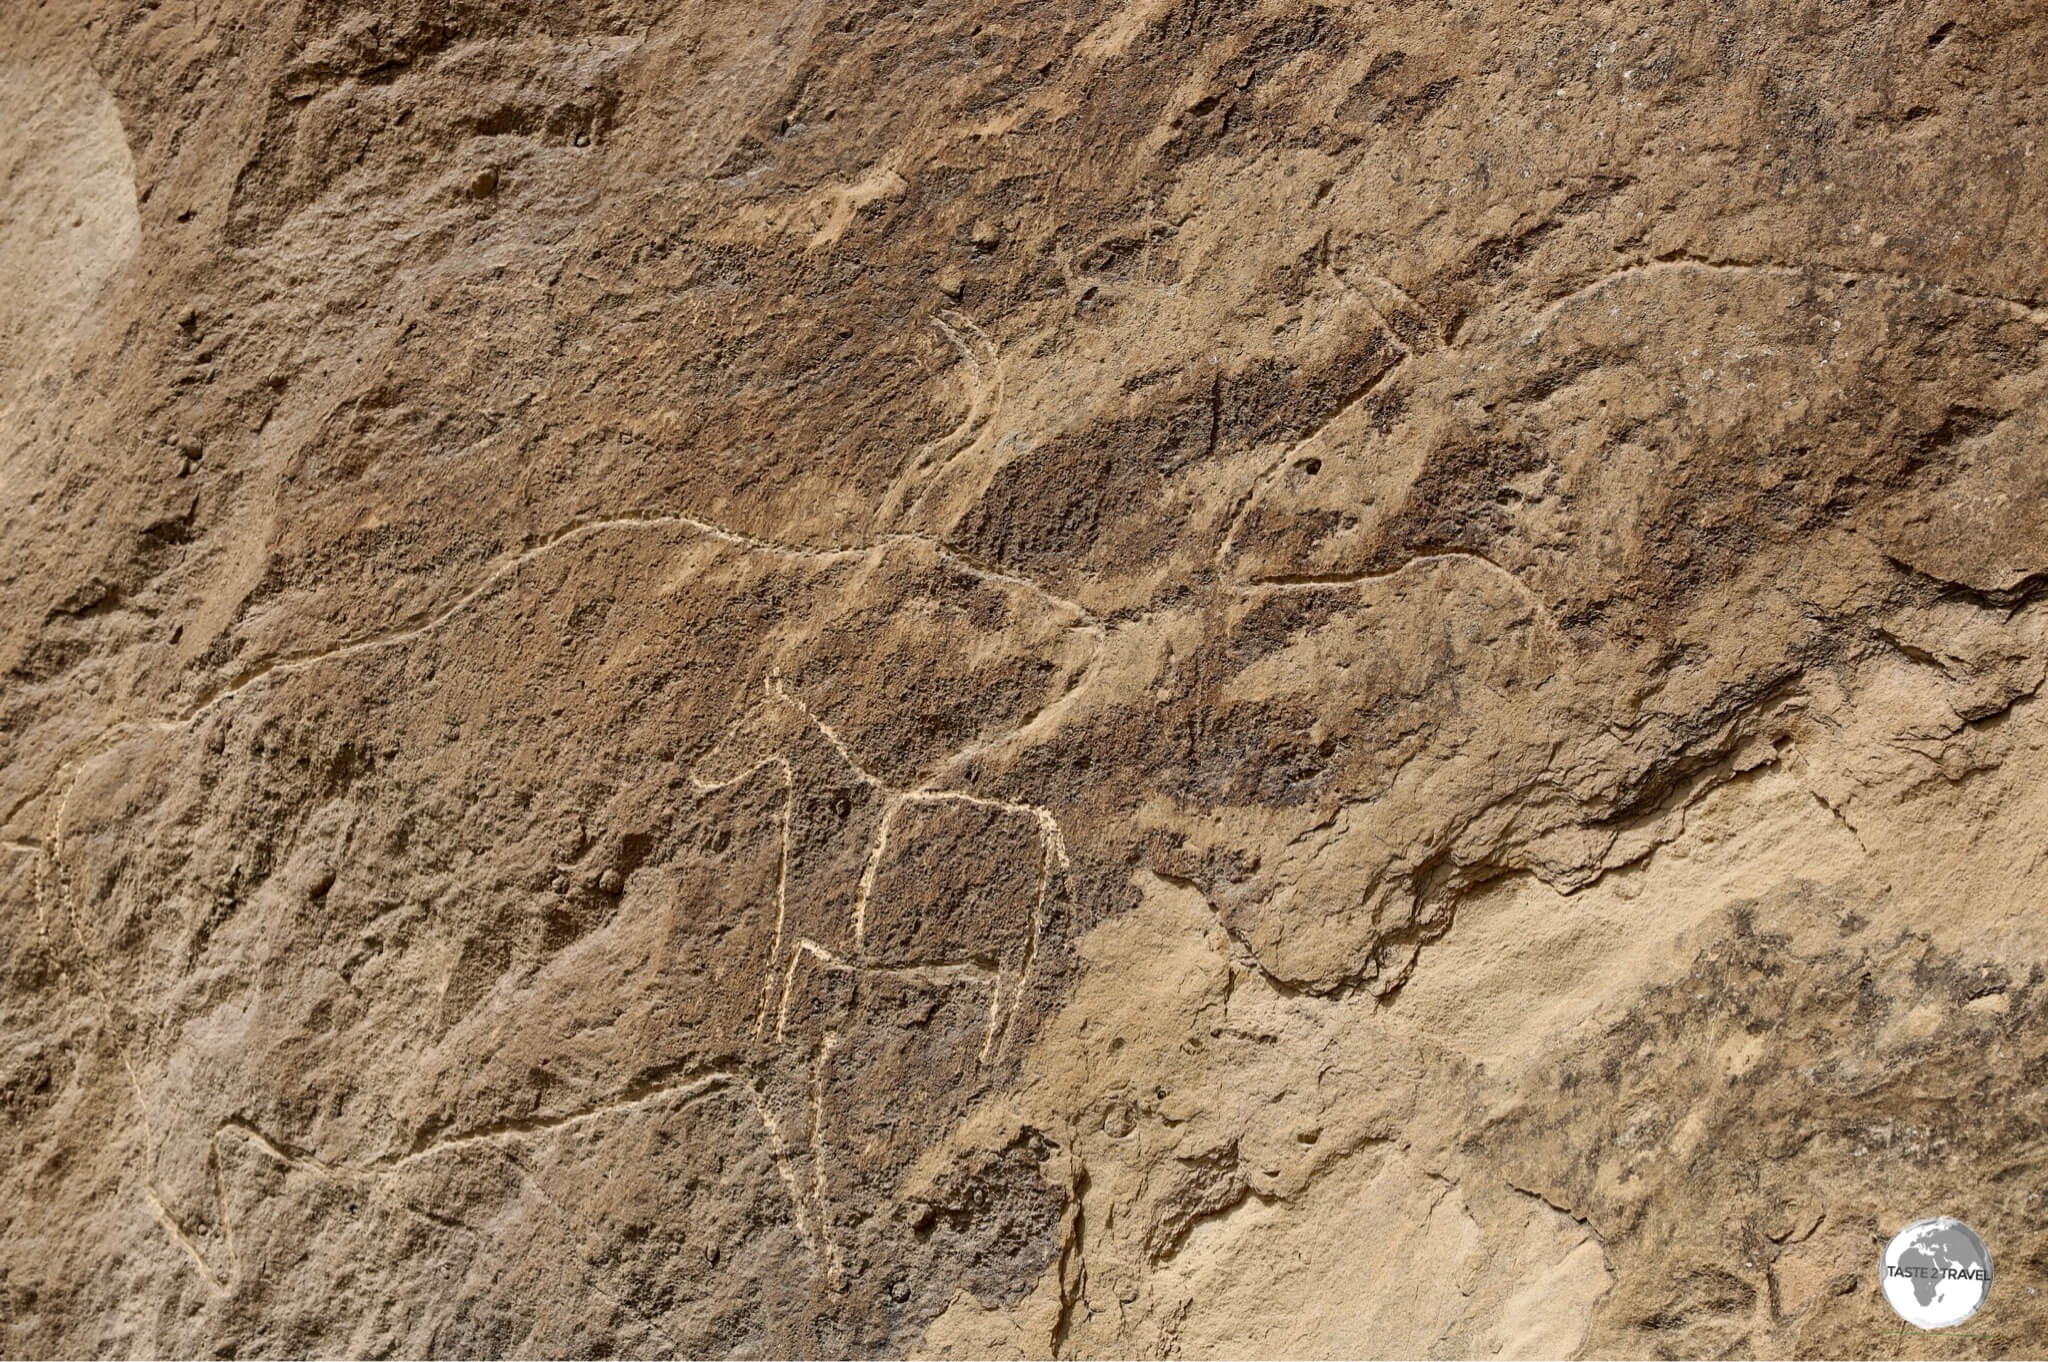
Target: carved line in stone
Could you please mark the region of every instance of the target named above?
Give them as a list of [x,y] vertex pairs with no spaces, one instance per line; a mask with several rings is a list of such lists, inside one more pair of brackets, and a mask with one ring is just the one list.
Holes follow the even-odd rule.
[[[709,783],[692,771],[692,785],[704,792],[722,788],[773,764],[785,782],[781,855],[776,893],[777,913],[761,1016],[776,1014],[775,1039],[785,1040],[795,974],[804,955],[863,971],[899,972],[910,969],[946,969],[959,962],[884,965],[869,958],[866,949],[866,913],[896,818],[905,808],[956,802],[1030,817],[1040,830],[1039,881],[1034,887],[1026,945],[1014,971],[1000,967],[993,972],[991,1017],[981,1052],[983,1063],[999,1052],[1036,955],[1055,875],[1071,866],[1056,819],[1043,807],[924,787],[892,790],[883,779],[863,769],[838,733],[787,687],[779,676],[772,675],[765,680],[763,705],[787,707],[816,730],[856,778],[886,795],[874,840],[867,853],[849,924],[855,948],[850,964],[814,940],[787,941],[789,853],[798,774],[786,748],[760,757],[730,781]],[[758,710],[744,714],[724,729],[713,753],[755,716]],[[1011,983],[1008,1011],[1002,1006],[1006,978]]]
[[[1027,578],[989,570],[958,555],[931,537],[917,534],[887,534],[868,546],[816,550],[759,539],[685,515],[616,518],[570,525],[500,565],[479,585],[446,609],[420,623],[314,653],[287,655],[262,662],[200,697],[181,719],[121,723],[99,735],[106,743],[66,763],[51,783],[69,782],[51,818],[50,837],[42,844],[9,840],[3,849],[37,856],[34,889],[39,930],[47,935],[53,898],[81,952],[84,976],[101,1006],[134,1091],[148,1152],[156,1148],[155,1122],[114,1012],[109,992],[77,914],[71,911],[64,871],[64,827],[70,804],[90,766],[137,731],[172,732],[186,727],[266,677],[311,666],[319,662],[407,643],[435,630],[476,606],[517,569],[569,542],[608,530],[671,527],[685,528],[755,551],[811,558],[858,556],[896,542],[918,542],[975,576],[1027,588],[1075,613],[1099,631],[1101,627],[1080,603],[1060,597]],[[750,1095],[770,1136],[776,1163],[790,1189],[800,1231],[816,1251],[822,1236],[830,1253],[828,1226],[810,1227],[788,1165],[786,1141],[757,1089],[729,1075],[715,1075],[682,1082],[671,1090],[572,1114],[549,1126],[463,1135],[369,1170],[324,1164],[310,1156],[292,1156],[245,1124],[229,1123],[214,1132],[211,1154],[223,1234],[235,1274],[240,1272],[226,1206],[217,1142],[229,1131],[240,1131],[274,1157],[341,1176],[376,1176],[406,1159],[427,1157],[443,1150],[537,1133],[658,1100],[672,1092],[686,1102],[735,1084]],[[1055,819],[1044,809],[940,791],[896,791],[882,821],[876,856],[895,813],[909,803],[952,797],[1033,815],[1043,830],[1038,907],[1032,923],[1031,954],[1036,952],[1046,896],[1056,864],[1064,869],[1068,861]],[[1642,262],[1604,276],[1551,301],[1534,320],[1536,332],[1568,304],[1626,276],[1673,269],[1780,273],[1795,276],[1809,272],[1798,266],[1680,259]],[[190,1256],[201,1275],[220,1290],[231,1280],[216,1274],[197,1245],[164,1206],[147,1171],[146,1156],[142,1194],[175,1242]],[[2038,325],[2048,324],[2042,309],[2030,301],[1969,293],[1945,285],[1868,271],[1847,271],[1813,266],[1838,277],[1883,277],[1904,285],[1932,287],[1966,300],[2004,304]],[[1234,516],[1218,553],[1219,562],[1228,554],[1248,511],[1272,471],[1328,429],[1327,421],[1284,452],[1253,487]],[[778,949],[785,929],[790,805],[786,798],[783,814],[782,878],[778,885],[776,937]],[[1468,555],[1427,555],[1388,573],[1260,584],[1280,588],[1389,577],[1421,563]],[[866,895],[872,888],[875,859],[870,859],[857,912],[856,943],[864,946]],[[786,788],[793,791],[795,778],[787,758],[776,754],[751,769],[774,763],[782,772]],[[823,1161],[818,1112],[811,1133],[822,1198]],[[999,975],[984,1057],[997,1039],[995,1014],[1001,1011]],[[817,1073],[839,1040],[835,1032],[820,1050]],[[15,803],[9,818],[45,791],[40,790]],[[772,966],[764,987],[763,1019],[774,980]],[[823,723],[818,725],[844,756],[845,748]],[[966,354],[958,336],[940,324],[950,340]],[[1389,374],[1406,362],[1406,356],[1388,370]],[[1029,970],[1028,956],[1017,987]]]
[[[1057,820],[1046,808],[929,787],[897,790],[862,766],[840,734],[773,673],[764,679],[762,699],[725,727],[689,777],[696,790],[709,794],[773,766],[783,780],[782,843],[776,890],[776,925],[764,980],[762,1009],[755,1032],[762,1035],[768,1013],[774,1013],[773,1043],[786,1048],[798,972],[807,958],[825,969],[859,977],[892,976],[935,982],[987,982],[991,1008],[978,1061],[988,1063],[1005,1045],[1042,942],[1047,911],[1056,878],[1072,867]],[[1038,873],[1022,951],[1014,962],[1000,960],[995,969],[975,962],[943,961],[879,962],[869,957],[866,939],[868,908],[897,817],[907,808],[951,801],[1026,816],[1039,828]],[[791,737],[723,782],[703,779],[702,769],[764,714],[780,711],[823,739],[847,774],[884,794],[884,804],[863,866],[848,924],[854,945],[851,959],[808,937],[789,938],[788,909],[791,833],[799,776]],[[845,1041],[838,1029],[825,1029],[808,1059],[807,1098],[813,1168],[808,1219],[815,1221],[815,1246],[823,1262],[829,1287],[844,1286],[845,1261],[830,1227],[827,1151],[823,1142],[827,1112],[825,1073],[831,1058]],[[763,1104],[763,1120],[776,1129]]]
[[[624,1113],[665,1104],[681,1109],[722,1091],[742,1094],[769,1136],[770,1154],[790,1202],[797,1232],[813,1254],[819,1253],[817,1229],[808,1222],[806,1201],[790,1168],[785,1139],[755,1084],[733,1066],[700,1070],[551,1118],[461,1133],[406,1152],[355,1163],[325,1161],[312,1153],[287,1147],[244,1118],[222,1122],[209,1137],[208,1160],[213,1176],[217,1215],[231,1270],[217,1271],[205,1253],[165,1204],[145,1171],[141,1193],[165,1229],[215,1291],[229,1292],[245,1269],[236,1244],[221,1152],[223,1138],[233,1135],[253,1144],[272,1160],[322,1178],[344,1180],[380,1190],[406,1166],[453,1151],[484,1147],[504,1155],[506,1142],[517,1142]],[[575,1221],[516,1158],[510,1160],[535,1192],[567,1220]],[[397,1204],[440,1225],[480,1233],[474,1227],[424,1210],[399,1197]],[[659,1328],[643,1314],[650,1327]]]
[[[1535,342],[1565,308],[1622,280],[1662,273],[1757,274],[1799,279],[1821,274],[1841,282],[1875,278],[1898,287],[1929,289],[1966,302],[2002,307],[2018,314],[2037,327],[2048,329],[2048,309],[2031,299],[1973,292],[1935,280],[1876,270],[1855,270],[1819,263],[1799,265],[1767,261],[1714,260],[1679,252],[1622,266],[1575,287],[1545,304],[1528,325],[1525,338]],[[1220,571],[1236,545],[1243,526],[1276,477],[1302,449],[1321,439],[1342,416],[1420,353],[1403,344],[1403,356],[1319,426],[1282,450],[1260,470],[1233,510],[1214,558]],[[1556,628],[1546,605],[1512,572],[1480,555],[1468,553],[1435,553],[1422,555],[1386,572],[1316,574],[1254,579],[1244,585],[1271,588],[1337,585],[1388,579],[1417,564],[1461,557],[1484,563],[1514,581]],[[1369,280],[1391,291],[1403,305],[1422,311],[1412,298],[1386,278],[1370,274]],[[1389,316],[1368,293],[1347,281],[1347,285],[1360,294],[1392,332]]]
[[1840,281],[1875,279],[1901,287],[1930,289],[1969,302],[2002,306],[2022,314],[2032,324],[2048,329],[2048,308],[2033,300],[1973,292],[1931,279],[1878,270],[1848,269],[1816,262],[1805,266],[1767,261],[1721,261],[1674,252],[1658,258],[1643,260],[1612,270],[1557,297],[1543,307],[1529,325],[1526,334],[1532,339],[1540,335],[1547,325],[1566,306],[1623,279],[1656,273],[1685,272],[1776,275],[1796,279],[1818,274]]
[[[681,1085],[665,1085],[625,1100],[611,1101],[567,1115],[555,1121],[460,1135],[401,1155],[360,1166],[328,1164],[309,1155],[292,1156],[248,1122],[231,1121],[216,1129],[208,1144],[219,1220],[231,1267],[225,1274],[215,1269],[199,1245],[164,1203],[149,1169],[159,1143],[156,1119],[118,1020],[110,990],[97,965],[95,950],[70,904],[63,870],[69,807],[91,766],[140,729],[162,732],[183,728],[186,722],[118,725],[104,746],[61,767],[56,781],[69,781],[53,809],[43,845],[13,843],[14,849],[47,853],[38,859],[34,891],[40,932],[48,934],[51,898],[80,954],[81,973],[100,1007],[135,1100],[144,1140],[140,1191],[158,1220],[213,1290],[227,1292],[240,1271],[227,1204],[219,1147],[220,1135],[236,1129],[258,1141],[262,1147],[294,1164],[339,1176],[369,1177],[450,1148],[543,1132],[659,1100]],[[751,1084],[742,1084],[769,1133],[774,1162],[789,1194],[799,1232],[815,1253],[818,1237],[807,1221],[804,1202],[788,1169],[786,1147],[764,1102]],[[703,1080],[683,1097],[687,1101],[724,1085],[729,1076],[719,1073]],[[50,885],[41,871],[46,860],[50,868]]]
[[[60,768],[51,782],[22,797],[7,811],[9,820],[56,784],[65,785],[44,844],[10,840],[4,849],[37,856],[33,887],[39,934],[47,937],[53,897],[81,954],[82,971],[103,1012],[133,1091],[144,1129],[145,1169],[156,1148],[155,1124],[145,1091],[117,1022],[113,1003],[95,963],[96,954],[64,892],[62,828],[71,801],[90,766],[138,733],[174,733],[187,728],[264,679],[354,655],[402,645],[428,635],[483,602],[495,588],[525,565],[570,542],[609,530],[681,528],[755,552],[811,559],[856,558],[895,544],[918,544],[973,577],[1026,589],[1072,613],[1100,636],[1101,626],[1087,609],[1027,578],[985,567],[951,550],[931,535],[890,532],[865,545],[819,549],[762,539],[686,514],[677,514],[618,517],[569,525],[506,561],[451,605],[423,622],[314,652],[268,658],[202,695],[177,719],[127,720],[114,723]],[[776,935],[778,952],[786,925],[789,820],[795,780],[786,758],[774,754],[734,779],[741,779],[772,763],[782,770],[786,791],[783,819],[783,861],[778,885]],[[225,1282],[165,1208],[145,1170],[142,1193],[176,1241],[190,1255],[207,1281],[222,1290]],[[771,968],[756,1029],[764,1026],[775,984]],[[756,1102],[782,1163],[782,1144],[764,1104]],[[821,730],[857,772],[858,767],[834,732],[820,723]],[[997,1038],[993,1015],[985,1056]],[[694,780],[700,789],[716,788]]]
[[1220,570],[1232,551],[1245,521],[1279,472],[1289,464],[1301,450],[1321,440],[1333,425],[1347,415],[1416,356],[1416,351],[1403,344],[1401,356],[1340,405],[1330,416],[1299,438],[1285,447],[1261,469],[1234,509],[1216,552],[1214,564]]
[[[614,1304],[638,1317],[651,1331],[660,1335],[672,1349],[680,1350],[680,1344],[656,1323],[652,1317],[602,1284],[592,1266],[587,1260],[578,1266],[585,1284]],[[505,1147],[497,1146],[494,1151],[519,1174],[522,1182],[563,1221],[575,1225],[579,1221],[550,1194],[533,1173]]]
[[832,1233],[827,1198],[827,1161],[823,1143],[824,1101],[824,1070],[840,1040],[838,1033],[828,1031],[822,1038],[812,1063],[810,1089],[811,1123],[811,1153],[813,1165],[813,1204],[818,1223],[818,1236],[823,1245],[827,1285],[837,1290],[844,1282],[844,1264]]
[[189,724],[222,702],[269,676],[408,642],[432,632],[471,609],[526,564],[547,555],[564,544],[608,530],[683,529],[754,552],[794,558],[826,560],[859,558],[898,544],[921,545],[943,561],[975,578],[1023,588],[1093,624],[1094,616],[1078,602],[1056,594],[1033,579],[980,564],[930,535],[908,532],[891,532],[859,545],[812,548],[752,536],[685,513],[665,513],[587,521],[565,527],[534,546],[506,560],[481,583],[451,605],[420,623],[315,652],[280,655],[252,666],[219,687],[203,694],[174,726]]
[[[1418,355],[1448,348],[1450,343],[1413,296],[1385,276],[1366,270],[1333,270],[1340,283],[1364,302],[1403,353],[1384,371],[1372,379],[1321,423],[1285,448],[1262,468],[1236,504],[1213,561],[1219,571],[1230,553],[1246,519],[1273,479],[1301,450],[1322,439],[1329,429]],[[1372,293],[1351,279],[1353,274],[1393,296],[1398,304],[1429,324],[1432,344],[1419,349],[1402,340],[1388,311]]]
[[1485,555],[1464,550],[1451,550],[1418,555],[1386,571],[1294,575],[1257,578],[1239,587],[1246,592],[1282,592],[1374,583],[1393,580],[1416,568],[1459,562],[1478,564],[1511,584],[1533,607],[1541,620],[1555,633],[1563,632],[1547,604],[1517,574]]
[[[931,318],[932,324],[958,352],[971,378],[969,409],[953,431],[917,449],[884,498],[874,520],[878,524],[911,522],[931,492],[958,460],[980,447],[991,433],[1003,402],[1005,378],[999,351],[989,337],[963,312]],[[910,495],[911,479],[922,475],[914,495]],[[899,511],[896,506],[908,495],[908,501]]]

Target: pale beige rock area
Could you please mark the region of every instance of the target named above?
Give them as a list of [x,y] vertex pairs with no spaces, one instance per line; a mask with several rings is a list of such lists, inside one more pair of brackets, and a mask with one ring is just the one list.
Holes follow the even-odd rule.
[[[41,1355],[2027,1356],[2048,1340],[2048,718],[2048,253],[2048,12],[2027,2],[1605,3],[524,0],[19,3],[0,35],[0,1314],[0,1354]],[[1965,1330],[1910,1333],[1877,1291],[1885,1238],[1930,1213],[1964,1218],[1995,1254],[1991,1300]]]

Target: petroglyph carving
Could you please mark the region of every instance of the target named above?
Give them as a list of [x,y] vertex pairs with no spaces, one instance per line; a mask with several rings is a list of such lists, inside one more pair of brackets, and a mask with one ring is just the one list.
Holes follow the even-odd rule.
[[936,789],[898,789],[862,768],[838,734],[777,677],[770,676],[760,697],[722,735],[690,773],[699,791],[710,792],[771,768],[784,783],[783,862],[776,892],[775,925],[756,1029],[766,1044],[763,1117],[772,1127],[808,1129],[807,1171],[793,1171],[788,1180],[818,1246],[827,1282],[836,1289],[847,1281],[843,1251],[834,1234],[833,1066],[852,1058],[864,990],[891,982],[936,995],[962,985],[988,991],[987,1014],[975,1063],[989,1064],[1004,1048],[1046,930],[1048,907],[1069,867],[1057,821],[1043,808]]
[[991,996],[983,1059],[999,1051],[1036,954],[1049,900],[1069,863],[1056,820],[1043,808],[943,790],[893,789],[863,769],[834,732],[776,677],[768,678],[761,700],[741,715],[691,771],[699,790],[710,791],[772,766],[786,784],[783,864],[770,969],[763,983],[760,1030],[787,1036],[796,970],[806,956],[836,968],[957,976],[963,969],[987,975]]

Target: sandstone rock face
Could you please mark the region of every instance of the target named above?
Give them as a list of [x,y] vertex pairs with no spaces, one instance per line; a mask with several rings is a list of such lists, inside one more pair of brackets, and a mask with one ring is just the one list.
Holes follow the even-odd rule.
[[[0,1353],[1362,1356],[2013,1354],[2048,1339],[2048,868],[2048,254],[2048,12],[2024,0],[1355,4],[1276,0],[566,0],[57,1],[12,12],[0,64],[0,1273]],[[1932,1342],[1899,1334],[1875,1275],[1884,1238],[1926,1214],[1960,1216],[1991,1245],[2000,1279],[1970,1329]]]

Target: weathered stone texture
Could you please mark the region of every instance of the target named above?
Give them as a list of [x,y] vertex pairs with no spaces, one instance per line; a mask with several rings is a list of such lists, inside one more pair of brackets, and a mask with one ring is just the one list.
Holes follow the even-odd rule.
[[[393,0],[46,0],[0,24],[0,1353],[43,1354],[1905,1355],[2026,1353],[2048,1335],[2047,875],[2048,677],[2048,12],[2025,0],[1343,3],[1290,0]],[[2001,1279],[1972,1329],[1934,1342],[1897,1333],[1874,1272],[1889,1232],[1933,1212],[1964,1218],[1991,1244]]]

